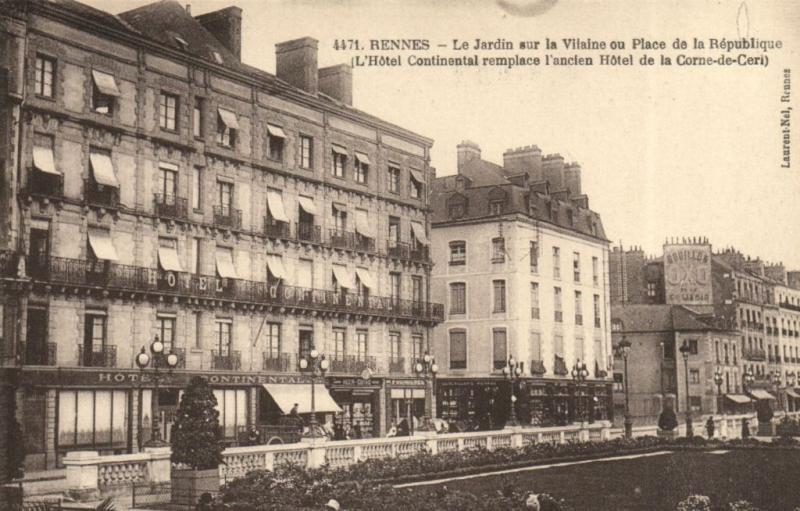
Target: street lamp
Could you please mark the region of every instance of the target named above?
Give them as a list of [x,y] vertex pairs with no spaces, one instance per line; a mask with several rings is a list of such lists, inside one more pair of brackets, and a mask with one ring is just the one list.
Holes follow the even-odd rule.
[[776,392],[779,406],[781,412],[784,409],[783,404],[783,400],[781,395],[780,390],[782,383],[782,376],[780,371],[773,371],[772,376],[772,381],[776,388]]
[[686,394],[686,437],[693,437],[693,429],[691,413],[689,390],[688,360],[690,353],[690,348],[687,340],[684,340],[679,350],[683,357],[684,361]]
[[[580,384],[586,380],[589,374],[586,364],[577,359],[571,371],[571,375],[576,384],[576,391],[577,395],[576,406],[581,398]],[[583,423],[586,410],[581,406],[580,419]]]
[[315,379],[319,376],[323,376],[323,383],[325,373],[329,368],[329,363],[324,354],[319,353],[312,345],[312,348],[306,356],[300,359],[299,364],[301,370],[311,369],[311,415],[309,425],[309,432],[308,437],[313,438],[318,438],[323,436],[318,432],[315,405]]
[[167,445],[161,437],[160,424],[160,415],[158,403],[159,387],[161,376],[160,367],[165,365],[169,374],[178,364],[179,360],[177,355],[171,351],[167,354],[164,353],[164,344],[156,334],[150,346],[150,353],[149,355],[143,345],[141,349],[134,360],[143,374],[152,361],[152,375],[154,382],[154,389],[153,396],[151,400],[152,432],[150,440],[145,445],[145,447],[161,447]]
[[753,372],[752,367],[748,367],[745,371],[742,378],[743,382],[743,389],[745,393],[749,392],[750,388],[753,383],[755,378]]
[[513,355],[509,355],[506,365],[502,369],[504,376],[510,381],[510,412],[507,424],[509,426],[515,427],[520,425],[519,424],[516,413],[515,404],[517,399],[514,391],[515,381],[518,381],[522,373],[521,364],[514,359]]
[[[796,373],[792,372],[792,373],[787,374],[787,388],[794,388],[796,380]],[[787,405],[790,404],[789,409],[791,411],[796,411],[796,401],[790,401],[787,397]],[[788,395],[788,390],[787,393]]]
[[[436,374],[438,371],[438,366],[435,361],[435,357],[427,352],[425,352],[422,358],[417,360],[414,365],[414,369],[417,375],[421,377],[424,381],[425,386],[426,400],[422,424],[416,429],[419,431],[431,431],[431,412],[434,396],[434,387]],[[430,391],[430,402],[428,399],[428,380],[430,379],[432,383]]]
[[723,379],[723,374],[720,367],[717,367],[714,374],[714,381],[717,386],[718,390],[718,398],[717,413],[722,413],[723,403],[721,390],[721,386],[723,382],[724,378]]
[[632,438],[632,422],[630,414],[629,401],[628,372],[628,360],[631,348],[631,344],[624,335],[622,339],[619,343],[618,348],[622,354],[624,362],[624,383],[625,403],[624,424],[625,436],[628,440]]

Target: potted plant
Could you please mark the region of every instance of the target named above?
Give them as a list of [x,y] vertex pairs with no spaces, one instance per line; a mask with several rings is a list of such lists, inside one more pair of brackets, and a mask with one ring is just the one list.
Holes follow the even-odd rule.
[[677,417],[674,411],[671,407],[665,407],[659,416],[658,423],[658,437],[675,438],[676,436],[676,429],[678,425]]
[[171,441],[172,450],[171,457],[172,463],[184,468],[175,468],[171,471],[172,501],[175,504],[194,506],[202,494],[207,493],[215,496],[219,491],[220,480],[218,467],[222,462],[222,454],[223,448],[216,399],[206,380],[200,377],[193,377],[181,399],[172,428]]

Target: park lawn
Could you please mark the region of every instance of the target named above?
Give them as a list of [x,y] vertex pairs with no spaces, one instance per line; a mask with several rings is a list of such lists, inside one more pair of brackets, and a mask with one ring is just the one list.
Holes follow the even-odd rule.
[[713,503],[724,503],[740,500],[748,500],[764,511],[791,511],[800,504],[800,450],[786,450],[774,451],[756,450],[733,450],[722,454],[694,451],[681,451],[637,459],[600,462],[469,479],[444,483],[449,489],[464,490],[478,495],[497,490],[509,485],[521,491],[548,493],[565,500],[577,510],[631,510],[674,511],[677,503],[692,493],[710,496]]

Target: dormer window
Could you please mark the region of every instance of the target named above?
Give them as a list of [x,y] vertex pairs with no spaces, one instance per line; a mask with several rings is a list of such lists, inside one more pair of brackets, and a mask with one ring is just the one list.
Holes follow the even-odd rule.
[[114,76],[97,70],[92,70],[93,84],[92,110],[97,113],[112,116],[114,110],[116,99],[121,95]]
[[504,208],[504,204],[505,204],[503,200],[494,200],[489,203],[489,215],[499,215],[503,213]]
[[569,209],[565,212],[567,213],[567,217],[568,223],[570,226],[574,226],[574,214],[573,210]]
[[458,203],[460,204],[454,204],[449,207],[448,215],[452,219],[458,219],[463,217],[465,213],[465,209],[464,204]]

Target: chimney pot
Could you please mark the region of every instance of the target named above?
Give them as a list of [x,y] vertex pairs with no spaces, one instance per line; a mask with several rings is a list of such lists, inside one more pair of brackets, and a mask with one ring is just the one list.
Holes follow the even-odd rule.
[[281,79],[311,94],[316,95],[319,89],[318,56],[318,41],[310,37],[306,37],[276,44],[276,76]]
[[330,66],[325,68],[320,68],[318,72],[318,83],[319,91],[351,107],[353,102],[352,93],[352,67],[346,63],[334,66]]
[[[196,16],[195,19],[241,61],[241,33],[242,9],[238,7],[232,6],[220,10]],[[187,12],[190,12],[190,5],[187,4]]]

